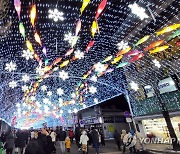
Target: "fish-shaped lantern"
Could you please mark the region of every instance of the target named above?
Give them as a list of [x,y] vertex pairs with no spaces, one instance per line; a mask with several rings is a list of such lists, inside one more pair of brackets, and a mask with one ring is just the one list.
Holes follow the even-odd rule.
[[104,63],[111,60],[113,57],[114,56],[109,56],[105,58],[102,62],[103,63]]
[[81,15],[89,3],[91,1],[89,0],[83,0],[82,6],[80,10],[81,13]]
[[151,49],[160,45],[164,42],[164,40],[160,40],[158,41],[157,41],[151,44],[147,47],[143,50],[146,51],[147,51]]
[[64,61],[61,65],[60,63],[60,68],[64,67],[68,65],[70,61],[68,60]]
[[124,54],[131,50],[131,47],[127,47],[127,48],[120,51],[115,55],[118,57],[119,57],[119,56]]
[[47,52],[46,47],[43,47],[42,51],[45,56],[47,56]]
[[34,35],[34,37],[37,43],[39,43],[42,47],[42,44],[39,34],[36,32]]
[[91,28],[92,37],[94,37],[95,34],[98,30],[98,25],[97,21],[93,21]]
[[79,38],[77,35],[76,38],[75,36],[71,44],[71,48],[73,48],[76,44]]
[[107,3],[107,0],[102,0],[102,2],[100,3],[96,12],[95,20],[97,20],[100,14],[101,14],[105,7]]
[[36,5],[34,4],[31,9],[30,14],[30,18],[32,26],[34,27],[34,24],[36,16]]
[[53,65],[55,65],[59,63],[62,59],[62,57],[60,57],[56,59],[53,63]]
[[65,56],[69,56],[70,55],[73,53],[74,49],[73,48],[69,50],[68,50],[65,55]]
[[168,37],[168,41],[180,35],[180,29],[176,31],[174,33]]
[[132,63],[143,57],[144,55],[145,54],[141,53],[137,55],[132,58],[129,62]]
[[22,22],[20,22],[19,25],[19,30],[25,40],[25,30],[24,26]]
[[34,52],[34,57],[39,63],[40,59],[40,58],[38,54]]
[[18,15],[19,20],[20,20],[20,16],[21,8],[21,1],[19,0],[14,0],[14,5]]
[[129,62],[123,62],[119,64],[118,65],[116,68],[120,68],[125,66],[129,64]]
[[93,39],[92,42],[91,40],[86,48],[86,52],[88,52],[93,45],[94,45],[95,41]]
[[145,36],[139,40],[138,39],[137,43],[134,45],[137,46],[143,43],[149,39],[150,35],[147,35]]
[[166,45],[159,47],[157,47],[153,50],[148,51],[151,53],[149,54],[153,54],[164,50],[170,47]]
[[78,34],[81,29],[81,20],[79,19],[76,25],[75,36],[78,36]]
[[32,45],[30,41],[28,40],[27,39],[26,44],[27,48],[32,52],[34,52],[33,46]]
[[161,30],[156,32],[157,37],[158,36],[165,33],[170,32],[179,28],[180,27],[180,23],[176,24],[174,24],[167,27],[165,27]]
[[131,51],[130,51],[123,55],[126,56],[134,56],[139,54],[140,52],[141,54],[141,51],[135,50]]
[[115,64],[121,60],[123,56],[121,55],[118,57],[114,58],[114,60],[110,63]]

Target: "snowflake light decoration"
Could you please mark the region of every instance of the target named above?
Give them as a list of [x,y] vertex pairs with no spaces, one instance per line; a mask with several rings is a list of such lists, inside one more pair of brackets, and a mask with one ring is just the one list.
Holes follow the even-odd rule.
[[99,61],[96,65],[95,63],[95,71],[99,73],[100,73],[106,70],[106,69],[103,64],[102,65]]
[[132,89],[136,91],[139,89],[138,86],[138,84],[133,81],[130,83],[131,89]]
[[69,78],[68,73],[63,70],[60,72],[59,73],[59,77],[63,80],[65,80]]
[[17,87],[17,82],[16,81],[12,81],[10,82],[9,83],[9,87],[13,88]]
[[89,92],[93,94],[95,94],[97,92],[97,88],[93,86],[89,87]]
[[120,42],[117,44],[118,50],[125,49],[129,47],[128,44],[128,42],[120,41],[122,42]]
[[16,64],[11,61],[10,63],[6,63],[6,64],[5,70],[9,70],[7,71],[11,72],[16,70]]
[[28,86],[24,85],[22,87],[22,91],[24,92],[28,90]]
[[97,82],[97,76],[93,75],[90,79],[91,81],[96,82]]
[[97,104],[99,103],[97,98],[94,98],[94,103]]
[[63,89],[59,88],[57,89],[57,93],[59,96],[63,95],[64,92]]
[[55,10],[49,10],[49,18],[52,19],[56,22],[59,20],[63,21],[64,19],[63,15],[65,14],[63,12],[59,12],[58,9],[53,9]]
[[52,91],[48,91],[47,94],[48,96],[52,96]]
[[26,74],[22,76],[22,81],[27,82],[30,80],[30,77]]
[[69,44],[72,44],[73,40],[74,40],[75,36],[73,36],[69,31],[69,33],[64,35],[64,41],[68,41]]
[[23,56],[26,60],[33,59],[33,52],[31,52],[28,48],[27,50],[23,50],[22,58]]
[[154,59],[153,62],[156,67],[160,68],[161,66],[160,62],[158,60]]
[[50,100],[48,98],[44,98],[43,101],[44,104],[49,104]]
[[38,66],[36,69],[36,73],[42,76],[43,74],[44,76],[44,69],[42,67]]
[[139,6],[138,4],[134,3],[135,4],[131,4],[127,6],[131,9],[132,13],[136,15],[142,20],[146,18],[148,18],[148,16],[145,12],[145,9]]
[[84,58],[84,52],[82,52],[79,50],[78,50],[74,52],[75,56],[75,58],[80,59]]
[[44,86],[41,86],[41,89],[43,92],[47,90],[47,86],[46,85],[42,85]]

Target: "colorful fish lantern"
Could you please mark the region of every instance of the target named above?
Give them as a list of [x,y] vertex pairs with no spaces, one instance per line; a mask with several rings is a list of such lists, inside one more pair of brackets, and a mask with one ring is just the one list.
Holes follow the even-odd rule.
[[180,35],[180,29],[176,31],[174,33],[168,37],[168,41],[169,41],[174,38]]
[[141,53],[137,55],[132,58],[129,62],[132,63],[143,57],[144,55],[145,54]]
[[24,26],[22,22],[20,22],[19,25],[19,30],[24,39],[25,39],[25,30]]
[[118,57],[114,58],[114,59],[111,63],[111,64],[115,64],[121,60],[123,56],[121,55]]
[[86,75],[83,75],[82,79],[86,79],[88,76],[88,74],[84,74]]
[[115,55],[118,57],[119,57],[119,56],[124,54],[131,50],[131,47],[127,47],[127,48],[120,51]]
[[180,46],[180,42],[176,42],[176,45],[179,46]]
[[34,24],[36,16],[36,5],[34,4],[31,9],[30,14],[30,18],[32,26],[34,27]]
[[170,32],[179,28],[180,27],[180,23],[176,24],[174,24],[164,28],[161,30],[157,32],[156,33],[157,37],[158,36],[165,33]]
[[45,65],[46,67],[49,61],[47,58],[45,61]]
[[147,35],[145,36],[139,40],[138,39],[137,43],[134,45],[137,46],[143,43],[149,39],[150,35]]
[[95,20],[97,20],[100,14],[101,14],[105,7],[107,3],[107,0],[102,0],[102,2],[100,3],[96,12]]
[[65,56],[69,56],[70,55],[73,53],[74,49],[73,48],[69,50],[68,50],[65,55]]
[[164,40],[160,40],[151,44],[147,47],[143,50],[146,51],[147,51],[151,49],[160,45],[164,42]]
[[115,70],[111,68],[110,68],[108,69],[107,69],[106,73],[110,73]]
[[81,29],[81,20],[79,19],[76,25],[75,36],[78,36],[78,34]]
[[14,5],[18,15],[19,20],[20,20],[20,16],[21,8],[21,1],[19,0],[14,0]]
[[32,52],[34,52],[33,46],[32,45],[30,41],[28,40],[27,39],[26,44],[27,48]]
[[141,51],[136,50],[130,51],[123,55],[126,56],[134,56],[140,53],[141,53]]
[[37,43],[39,43],[42,47],[42,44],[39,34],[36,32],[34,35],[34,37]]
[[68,65],[70,61],[68,60],[64,61],[61,65],[60,63],[60,68],[64,67]]
[[149,54],[153,54],[164,50],[170,47],[166,45],[165,46],[157,47],[153,50],[148,51],[151,53]]
[[88,52],[93,45],[94,45],[95,41],[93,39],[92,42],[91,40],[86,48],[86,52]]
[[82,6],[80,10],[81,14],[81,16],[83,12],[87,6],[89,4],[90,0],[83,0]]
[[62,59],[62,57],[60,57],[56,59],[53,63],[53,65],[55,65],[59,63]]
[[123,62],[119,64],[118,65],[116,68],[120,68],[125,66],[129,64],[129,62]]
[[38,54],[34,52],[34,58],[38,61],[40,61],[40,58]]
[[47,56],[47,52],[46,47],[43,47],[42,51],[45,56]]
[[110,61],[113,57],[114,56],[109,56],[105,58],[102,62],[103,63]]
[[94,37],[95,34],[98,30],[98,25],[97,21],[93,21],[91,28],[92,37]]
[[75,36],[71,44],[71,48],[73,48],[77,42],[79,38],[77,35],[76,38]]

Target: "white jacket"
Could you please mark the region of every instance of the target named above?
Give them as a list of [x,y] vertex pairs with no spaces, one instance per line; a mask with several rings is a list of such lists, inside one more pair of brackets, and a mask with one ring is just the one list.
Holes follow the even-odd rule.
[[80,137],[80,144],[84,144],[87,145],[87,143],[89,140],[88,136],[87,136],[85,131],[83,131],[81,136]]

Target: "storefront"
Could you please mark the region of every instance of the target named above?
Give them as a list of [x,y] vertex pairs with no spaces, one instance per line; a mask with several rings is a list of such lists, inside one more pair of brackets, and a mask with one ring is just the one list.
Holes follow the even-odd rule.
[[[169,134],[166,123],[164,118],[157,118],[155,119],[150,119],[142,120],[142,124],[144,128],[145,133],[147,136],[150,135],[155,137],[164,138],[170,137],[169,136]],[[175,116],[177,117],[172,117],[171,120],[173,127],[178,138],[180,139],[180,116]]]

